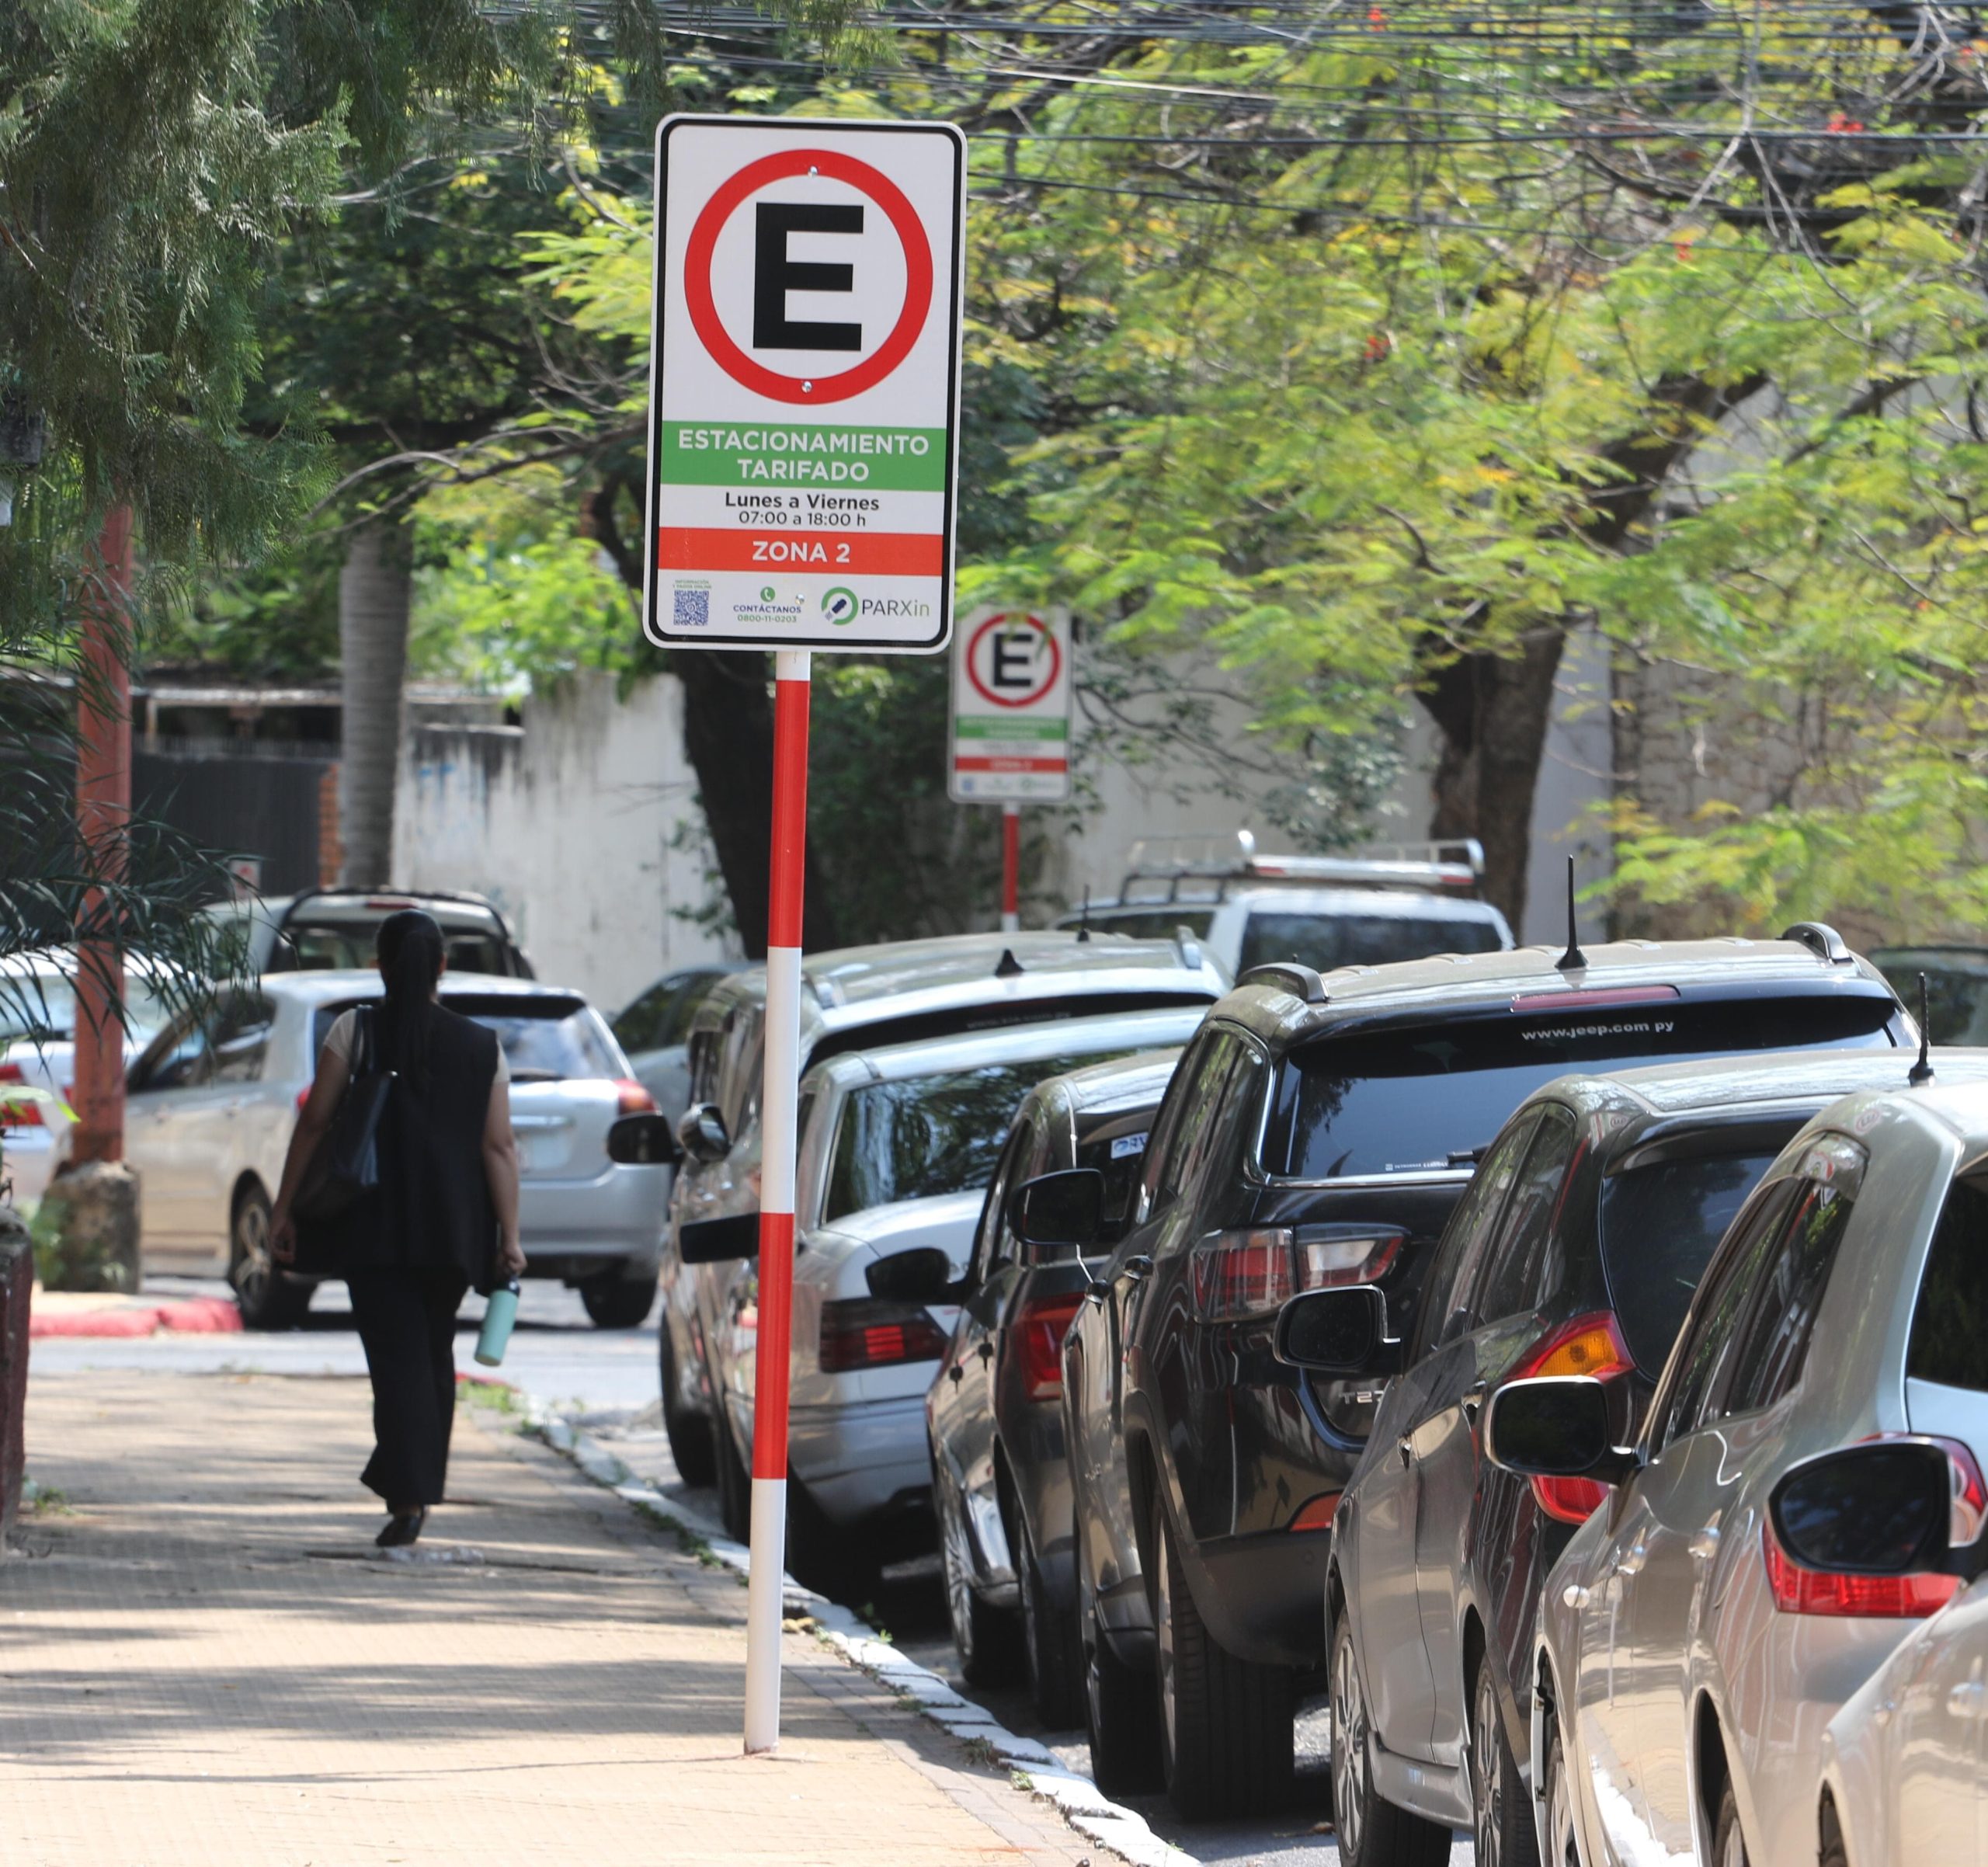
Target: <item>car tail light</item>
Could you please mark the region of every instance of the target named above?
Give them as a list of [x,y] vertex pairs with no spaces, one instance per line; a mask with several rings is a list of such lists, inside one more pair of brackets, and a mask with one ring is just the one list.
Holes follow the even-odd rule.
[[296,1111],[301,1115],[308,1101],[315,1086],[315,1083],[307,1083],[298,1090],[294,1100]]
[[416,904],[411,899],[372,896],[366,900],[364,906],[367,911],[382,912],[401,912],[414,909]]
[[1322,1530],[1331,1527],[1342,1493],[1329,1493],[1312,1498],[1302,1507],[1287,1526],[1288,1531]]
[[1399,1254],[1406,1235],[1397,1230],[1354,1231],[1324,1238],[1310,1236],[1312,1229],[1260,1228],[1213,1233],[1195,1246],[1190,1261],[1195,1312],[1204,1322],[1235,1321],[1273,1314],[1299,1291],[1372,1282],[1385,1274]]
[[1062,1391],[1061,1352],[1063,1337],[1084,1299],[1079,1294],[1030,1299],[1022,1306],[1013,1326],[1013,1335],[1019,1350],[1025,1392],[1030,1399],[1057,1399]]
[[[1962,1584],[1958,1577],[1927,1572],[1891,1577],[1838,1574],[1812,1570],[1799,1565],[1785,1553],[1768,1523],[1763,1525],[1763,1550],[1770,1588],[1778,1612],[1844,1618],[1920,1618],[1936,1612],[1957,1594]],[[1948,1541],[1955,1547],[1965,1547],[1977,1538],[1988,1516],[1988,1487],[1970,1449],[1961,1441],[1941,1438],[1948,1458],[1954,1492]]]
[[[1537,1376],[1587,1375],[1599,1379],[1631,1371],[1634,1365],[1613,1313],[1598,1311],[1574,1318],[1542,1339],[1507,1378],[1514,1379]],[[1576,1525],[1584,1522],[1607,1500],[1607,1487],[1594,1479],[1534,1477],[1530,1483],[1538,1509],[1555,1521]]]
[[[40,1107],[34,1100],[24,1100],[18,1103],[0,1104],[0,1127],[33,1127],[44,1125]],[[25,1074],[19,1065],[9,1062],[0,1063],[0,1094],[10,1085],[26,1085]]]
[[1594,1010],[1676,1001],[1681,996],[1677,988],[1671,984],[1594,990],[1565,989],[1524,993],[1516,996],[1510,1003],[1513,1013],[1521,1014],[1569,1010]]
[[655,1112],[657,1106],[652,1095],[641,1083],[631,1079],[618,1079],[614,1085],[617,1091],[617,1113],[621,1115]]
[[823,1373],[838,1373],[935,1360],[943,1357],[947,1338],[926,1312],[918,1306],[879,1299],[864,1299],[827,1302],[822,1306],[818,1363]]

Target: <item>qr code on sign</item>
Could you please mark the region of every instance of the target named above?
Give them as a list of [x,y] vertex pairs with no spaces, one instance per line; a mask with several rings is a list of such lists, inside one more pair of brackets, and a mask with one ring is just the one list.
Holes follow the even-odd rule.
[[702,627],[708,624],[709,591],[678,589],[673,592],[673,624],[679,627]]

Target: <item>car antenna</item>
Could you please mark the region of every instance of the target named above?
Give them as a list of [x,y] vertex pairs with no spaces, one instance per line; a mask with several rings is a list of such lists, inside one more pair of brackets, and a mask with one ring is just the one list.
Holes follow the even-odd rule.
[[1578,942],[1576,905],[1574,858],[1571,853],[1567,858],[1566,897],[1567,906],[1567,946],[1565,952],[1554,963],[1555,969],[1565,972],[1582,969],[1589,963]]
[[1919,1019],[1921,1040],[1918,1058],[1908,1075],[1908,1085],[1917,1088],[1934,1082],[1935,1073],[1930,1060],[1930,1031],[1928,1014],[1929,992],[1927,973],[1922,971],[1918,974]]
[[1010,978],[1020,975],[1025,969],[1014,955],[1011,947],[1004,947],[994,972],[994,976],[999,978]]
[[1091,937],[1088,925],[1088,914],[1090,889],[1087,883],[1084,888],[1079,927],[1076,937],[1079,942],[1088,942]]

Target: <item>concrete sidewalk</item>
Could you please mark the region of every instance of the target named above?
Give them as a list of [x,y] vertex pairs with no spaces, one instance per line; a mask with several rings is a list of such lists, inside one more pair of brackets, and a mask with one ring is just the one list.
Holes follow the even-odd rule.
[[352,1380],[98,1373],[38,1376],[30,1388],[29,1470],[67,1500],[25,1520],[23,1550],[0,1563],[0,1859],[40,1867],[160,1867],[197,1862],[274,1867],[514,1863],[1078,1863],[1096,1848],[804,1632],[787,1636],[784,1740],[777,1758],[740,1756],[745,1594],[481,1406],[459,1407],[449,1505],[435,1514],[414,1562],[385,1559],[370,1548],[381,1514],[355,1479],[367,1448],[367,1389]]

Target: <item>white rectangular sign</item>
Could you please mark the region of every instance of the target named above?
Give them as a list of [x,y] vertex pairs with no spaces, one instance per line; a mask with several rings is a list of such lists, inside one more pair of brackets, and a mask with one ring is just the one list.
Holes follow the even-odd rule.
[[1069,758],[1072,706],[1071,631],[1068,612],[1057,609],[1038,614],[982,609],[962,623],[954,638],[948,794],[957,801],[1044,803],[1065,801],[1070,794]]
[[655,641],[735,648],[937,652],[948,641],[954,527],[965,139],[951,123],[677,116],[659,126],[656,158],[656,256],[648,478],[647,633]]

